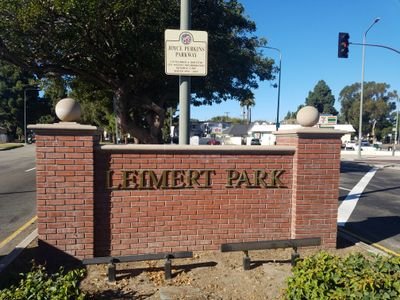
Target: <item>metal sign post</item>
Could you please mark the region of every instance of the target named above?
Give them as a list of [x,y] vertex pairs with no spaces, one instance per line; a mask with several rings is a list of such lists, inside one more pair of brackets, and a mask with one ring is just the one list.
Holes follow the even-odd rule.
[[[190,123],[190,103],[191,81],[191,76],[179,76],[179,105],[180,109],[179,128],[179,145],[189,145],[190,131],[189,125]],[[181,0],[180,27],[181,30],[191,30],[191,0]]]
[[181,0],[180,30],[173,30],[167,29],[165,32],[165,73],[168,75],[179,75],[179,108],[180,112],[179,123],[179,144],[184,145],[189,144],[190,132],[190,111],[191,89],[191,76],[207,76],[208,35],[206,31],[194,31],[190,30],[191,24],[191,0]]

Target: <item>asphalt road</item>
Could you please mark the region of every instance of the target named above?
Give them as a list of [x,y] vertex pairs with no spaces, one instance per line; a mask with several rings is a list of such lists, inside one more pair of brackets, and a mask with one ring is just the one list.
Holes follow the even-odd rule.
[[[0,244],[12,234],[36,215],[36,206],[35,161],[35,145],[28,145],[24,147],[0,152]],[[4,247],[0,248],[0,256],[9,252],[21,238],[13,239],[13,240]]]
[[[360,196],[355,209],[345,225],[346,230],[360,237],[365,241],[386,248],[400,255],[400,181],[399,183],[400,168],[384,167],[378,169]],[[342,162],[340,195],[339,202],[343,201],[352,189],[371,168],[369,165],[352,162]],[[374,164],[378,163],[375,160]]]

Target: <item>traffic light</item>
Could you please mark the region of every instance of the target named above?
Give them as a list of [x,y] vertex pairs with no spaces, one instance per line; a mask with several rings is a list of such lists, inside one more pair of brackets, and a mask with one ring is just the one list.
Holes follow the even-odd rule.
[[339,32],[338,45],[338,57],[341,58],[348,58],[349,46],[349,37],[350,37],[348,33]]

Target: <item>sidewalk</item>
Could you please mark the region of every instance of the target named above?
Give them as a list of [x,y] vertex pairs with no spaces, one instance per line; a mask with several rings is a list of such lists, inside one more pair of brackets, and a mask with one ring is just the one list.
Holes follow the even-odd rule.
[[400,168],[400,151],[395,151],[394,157],[392,151],[378,151],[374,150],[368,151],[362,151],[360,159],[358,156],[358,152],[353,150],[341,150],[341,161],[349,161],[362,162],[377,165],[383,167],[389,167]]

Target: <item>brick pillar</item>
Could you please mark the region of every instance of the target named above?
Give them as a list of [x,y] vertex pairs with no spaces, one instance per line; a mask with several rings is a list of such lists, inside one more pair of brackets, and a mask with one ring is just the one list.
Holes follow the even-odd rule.
[[68,122],[63,122],[56,124],[33,125],[28,127],[36,132],[36,170],[37,192],[37,206],[39,241],[39,248],[47,253],[44,248],[64,253],[71,257],[78,259],[93,257],[94,247],[94,146],[98,144],[99,134],[97,127]]
[[301,128],[293,131],[280,131],[275,133],[277,137],[277,145],[295,146],[296,150],[293,163],[293,171],[292,212],[291,232],[292,238],[314,237],[319,236],[322,240],[322,244],[324,248],[336,248],[338,199],[339,193],[341,136],[343,132],[331,129],[311,128]]

